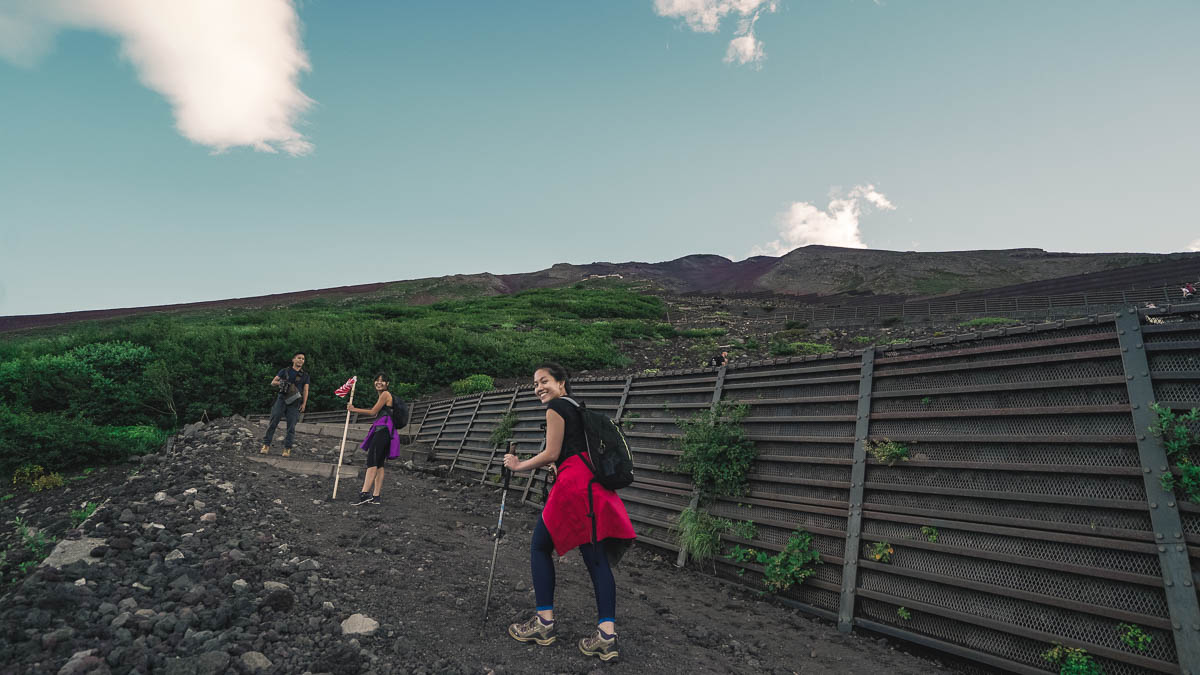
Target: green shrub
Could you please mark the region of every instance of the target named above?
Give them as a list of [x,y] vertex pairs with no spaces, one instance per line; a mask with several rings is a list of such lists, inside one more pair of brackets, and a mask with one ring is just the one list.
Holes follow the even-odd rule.
[[100,503],[88,501],[83,504],[80,509],[74,510],[70,512],[73,527],[77,528],[85,521],[93,515]]
[[868,441],[865,450],[877,460],[891,465],[898,461],[907,461],[910,455],[910,451],[908,447],[902,443],[897,442],[886,439],[880,440]]
[[851,342],[862,345],[874,343],[875,338],[871,336],[856,336],[851,338]]
[[720,534],[732,527],[732,523],[725,519],[715,517],[701,510],[688,507],[681,512],[675,525],[677,542],[692,560],[701,561],[711,559],[720,549]]
[[1079,648],[1068,648],[1059,643],[1055,643],[1055,647],[1043,653],[1042,657],[1053,665],[1058,666],[1060,675],[1104,675],[1104,671],[1101,667],[1085,649]]
[[685,338],[703,338],[724,336],[727,331],[723,328],[692,328],[678,331],[678,336]]
[[833,349],[832,345],[824,343],[800,342],[792,342],[788,343],[772,342],[770,349],[770,353],[775,356],[818,355],[820,354],[831,353]]
[[705,497],[716,495],[738,496],[745,492],[748,480],[746,475],[757,453],[753,443],[748,439],[740,424],[749,411],[748,405],[734,406],[727,403],[718,403],[715,407],[696,413],[691,419],[676,419],[677,423],[683,431],[679,444],[682,451],[678,466],[681,471],[690,474],[695,488]]
[[36,492],[40,492],[64,486],[64,481],[60,473],[54,472],[43,475],[34,480],[30,487],[31,491]]
[[47,413],[17,412],[0,403],[0,473],[9,474],[25,464],[39,463],[53,469],[63,470],[82,465],[104,464],[123,459],[132,451],[119,435],[113,435],[111,427],[98,426],[84,418],[69,418],[59,414]]
[[764,566],[763,584],[769,592],[780,593],[797,584],[801,584],[808,578],[815,574],[815,565],[821,563],[819,552],[812,548],[812,534],[799,528],[790,536],[782,552],[770,555],[764,551],[739,546],[735,546],[726,557],[739,562],[756,562]]
[[1000,317],[980,317],[958,323],[959,327],[975,328],[1014,325],[1018,325],[1022,322],[1016,319]]
[[808,323],[806,322],[794,320],[789,320],[785,322],[785,329],[790,330],[800,330],[808,328]]
[[1135,624],[1120,623],[1118,626],[1118,633],[1122,642],[1131,649],[1139,652],[1143,652],[1147,650],[1153,641],[1153,637],[1148,634],[1139,626]]
[[490,391],[494,389],[494,383],[493,378],[487,375],[480,374],[476,374],[454,382],[451,385],[452,390],[456,396],[462,396],[482,392]]
[[887,327],[894,326],[899,324],[903,321],[902,317],[896,316],[889,317],[883,318],[880,322],[881,325]]
[[504,448],[513,435],[513,430],[518,419],[515,412],[510,411],[502,418],[495,429],[490,436],[489,442],[493,447]]
[[894,549],[889,542],[874,542],[869,548],[869,555],[872,560],[887,564],[891,562],[891,558],[894,553]]

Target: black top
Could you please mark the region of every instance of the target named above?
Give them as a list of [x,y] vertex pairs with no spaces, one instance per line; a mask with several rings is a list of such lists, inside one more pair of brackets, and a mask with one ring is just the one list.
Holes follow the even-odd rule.
[[569,457],[586,452],[586,439],[584,433],[582,417],[577,406],[564,398],[560,397],[551,400],[547,405],[547,409],[552,410],[559,414],[564,420],[564,430],[562,446],[559,456],[555,463],[556,467],[560,467]]
[[[297,371],[293,367],[288,367],[281,370],[277,373],[277,377],[281,380],[290,382],[294,384],[302,395],[304,387],[310,383],[310,377],[307,372]],[[282,391],[279,396],[283,396]]]

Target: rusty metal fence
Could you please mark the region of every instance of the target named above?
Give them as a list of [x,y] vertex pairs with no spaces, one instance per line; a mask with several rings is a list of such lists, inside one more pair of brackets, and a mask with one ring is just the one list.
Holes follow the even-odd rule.
[[[1195,584],[1200,575],[1200,507],[1163,491],[1160,477],[1170,470],[1161,444],[1149,431],[1152,400],[1182,411],[1200,404],[1200,313],[1200,303],[1147,314],[1131,308],[1118,314],[918,341],[900,347],[759,362],[739,367],[584,380],[573,383],[576,396],[621,421],[634,452],[638,480],[621,493],[643,543],[678,552],[672,527],[694,494],[688,476],[676,471],[680,430],[675,421],[724,400],[751,407],[743,425],[758,449],[745,497],[718,499],[709,509],[714,515],[757,524],[753,541],[723,534],[726,549],[738,544],[779,552],[796,529],[808,530],[823,561],[814,576],[784,593],[783,600],[849,629],[858,626],[1018,673],[1053,672],[1042,654],[1056,643],[1086,649],[1109,675],[1140,673],[1200,673],[1200,621]],[[440,461],[483,482],[498,481],[501,450],[490,443],[490,434],[509,411],[517,415],[514,437],[523,453],[540,451],[544,410],[527,387],[421,404],[419,441],[430,444]],[[732,582],[758,587],[762,566],[717,558],[714,573]],[[884,439],[906,443],[912,456],[891,465],[878,462],[867,453],[868,443]],[[546,480],[542,471],[513,477],[512,486],[523,500],[542,504]],[[1152,640],[1143,652],[1123,645],[1118,626],[1124,623],[1140,627]],[[867,550],[881,542],[895,551],[888,563],[873,560]]]
[[[904,303],[839,306],[815,306],[775,312],[771,317],[739,318],[738,321],[756,323],[768,326],[785,324],[789,322],[823,323],[834,322],[870,322],[918,317],[932,318],[992,316],[1007,317],[1059,315],[1067,313],[1077,315],[1091,314],[1135,304],[1173,305],[1189,301],[1184,298],[1182,289],[1173,286],[1147,289],[1102,291],[1044,296],[1030,296],[934,300]],[[722,325],[726,320],[716,316],[681,317],[672,325],[697,327]]]

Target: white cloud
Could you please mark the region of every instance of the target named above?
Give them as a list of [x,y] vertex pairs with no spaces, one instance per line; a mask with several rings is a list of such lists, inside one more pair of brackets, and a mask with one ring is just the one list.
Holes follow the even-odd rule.
[[1188,251],[1193,252],[1200,252],[1200,239],[1196,239],[1188,245]]
[[682,19],[693,31],[708,33],[717,32],[723,19],[734,14],[741,16],[734,38],[727,47],[725,62],[743,65],[748,63],[759,64],[765,57],[763,45],[754,32],[754,25],[762,14],[776,11],[778,4],[777,0],[655,0],[655,12],[661,17]]
[[825,210],[807,202],[794,202],[780,218],[780,230],[778,239],[753,248],[750,255],[783,255],[795,248],[812,244],[819,244],[851,248],[868,248],[861,236],[859,221],[865,206],[881,210],[892,210],[896,208],[887,197],[870,184],[856,186],[844,197],[834,196]]
[[193,142],[221,151],[245,145],[260,151],[302,155],[312,151],[312,145],[296,128],[302,113],[314,103],[297,87],[300,74],[311,69],[301,42],[299,18],[292,0],[25,0],[0,0],[0,56],[20,65],[30,65],[49,48],[54,33],[60,29],[94,30],[115,36],[120,42],[122,56],[132,63],[142,84],[164,96],[172,107],[178,132]]

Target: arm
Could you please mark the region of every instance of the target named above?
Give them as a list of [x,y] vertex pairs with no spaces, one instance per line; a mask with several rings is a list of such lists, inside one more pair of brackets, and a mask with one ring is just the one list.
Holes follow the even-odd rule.
[[309,392],[309,385],[306,383],[303,388],[303,397],[300,408],[300,412],[304,412],[306,407],[307,400]]
[[535,469],[556,462],[561,453],[562,444],[565,428],[565,422],[561,415],[549,408],[546,413],[546,447],[541,453],[528,460],[522,461],[515,455],[505,455],[504,465],[512,471],[523,471]]
[[275,388],[279,387],[282,381],[277,373],[274,377],[271,382],[271,387]]
[[378,414],[380,410],[384,407],[385,403],[391,401],[391,396],[390,392],[384,392],[387,396],[386,400],[383,395],[379,396],[374,406],[370,409],[364,409],[356,408],[349,404],[347,406],[347,410],[354,413],[364,414],[373,416]]

